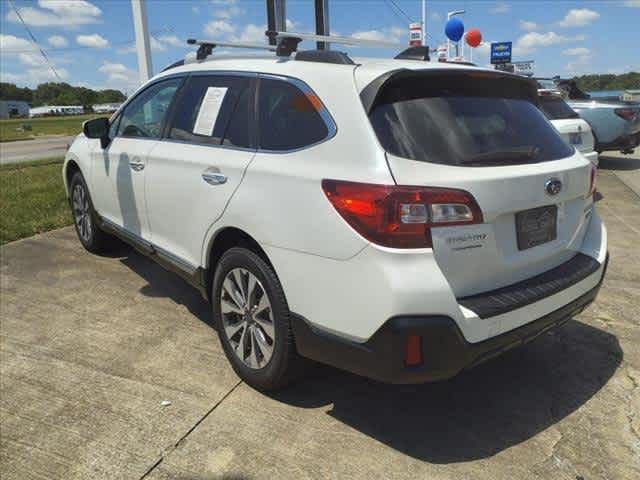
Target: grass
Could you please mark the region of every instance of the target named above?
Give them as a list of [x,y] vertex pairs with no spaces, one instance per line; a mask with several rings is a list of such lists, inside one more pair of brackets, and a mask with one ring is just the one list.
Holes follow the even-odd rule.
[[[74,135],[80,133],[82,127],[82,123],[86,120],[98,117],[102,115],[90,114],[92,115],[85,115],[50,117],[0,120],[0,142],[4,142],[29,139],[43,135]],[[22,130],[23,125],[31,126],[31,130]]]
[[54,158],[32,162],[0,166],[0,244],[4,244],[18,239],[72,224],[72,219],[68,203],[65,194],[61,171],[63,158]]

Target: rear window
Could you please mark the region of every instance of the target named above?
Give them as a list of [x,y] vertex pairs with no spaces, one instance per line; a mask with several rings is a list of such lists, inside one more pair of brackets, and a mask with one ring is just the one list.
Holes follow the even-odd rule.
[[370,120],[378,138],[385,150],[394,155],[414,160],[450,165],[489,166],[534,163],[564,158],[573,154],[573,149],[566,145],[539,109],[529,98],[530,90],[521,81],[503,77],[464,75],[458,74],[449,75],[441,74],[409,77],[393,81],[379,93],[369,115]]
[[542,110],[549,120],[555,120],[579,118],[579,116],[562,98],[553,96],[540,96],[539,103],[540,109]]

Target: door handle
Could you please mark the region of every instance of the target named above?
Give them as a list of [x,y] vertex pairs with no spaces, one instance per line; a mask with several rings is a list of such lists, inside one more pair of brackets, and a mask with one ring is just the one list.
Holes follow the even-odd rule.
[[136,157],[129,161],[130,168],[135,171],[140,171],[144,169],[145,167],[145,163],[137,157]]
[[220,185],[226,183],[227,178],[224,174],[220,173],[216,167],[213,167],[206,170],[202,173],[202,177],[205,182],[211,185]]

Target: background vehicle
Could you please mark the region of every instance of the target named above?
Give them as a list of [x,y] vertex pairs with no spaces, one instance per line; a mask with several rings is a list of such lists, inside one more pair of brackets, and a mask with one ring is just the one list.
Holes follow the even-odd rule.
[[[536,84],[523,77],[456,64],[405,60],[357,59],[335,51],[298,52],[294,58],[223,57],[170,68],[144,86],[110,119],[90,120],[67,154],[63,172],[81,243],[91,251],[101,250],[106,233],[116,235],[194,284],[210,299],[222,346],[237,375],[259,389],[274,389],[292,381],[304,356],[386,382],[411,383],[448,378],[563,323],[595,299],[606,267],[606,231],[594,207],[595,167],[561,139],[538,108]],[[278,53],[293,43],[289,34],[278,34]]]
[[594,151],[594,138],[589,124],[578,115],[564,100],[561,92],[554,90],[539,90],[539,105],[542,111],[551,122],[564,140],[571,146],[576,148],[580,152],[594,165],[598,166],[598,153]]
[[567,96],[567,102],[574,111],[590,124],[595,140],[595,148],[598,153],[609,150],[617,150],[627,154],[632,153],[634,148],[640,144],[640,104],[633,102],[624,102],[614,98],[592,98],[587,94],[579,89],[574,80],[550,79],[536,79],[541,88],[548,88],[551,83],[555,84],[555,88],[562,90]]

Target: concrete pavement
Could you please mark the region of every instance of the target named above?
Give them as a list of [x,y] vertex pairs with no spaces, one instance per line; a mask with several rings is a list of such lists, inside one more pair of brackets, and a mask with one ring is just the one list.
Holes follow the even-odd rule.
[[5,164],[23,162],[53,157],[64,156],[68,147],[73,141],[76,136],[47,136],[45,137],[39,137],[32,140],[5,142],[0,142],[0,165]]
[[629,155],[624,155],[617,152],[606,152],[600,156],[600,166],[603,170],[607,170],[611,171],[617,175],[623,183],[640,195],[640,147],[635,149],[633,154]]
[[616,176],[616,160],[599,173],[599,209],[609,229],[611,261],[608,274],[596,303],[563,328],[447,382],[415,386],[387,386],[321,366],[299,385],[274,395],[263,395],[240,383],[227,363],[211,323],[208,305],[183,281],[125,247],[106,257],[90,255],[81,248],[71,227],[6,245],[0,249],[0,425],[0,469],[3,479],[263,479],[345,478],[514,479],[634,479],[640,477],[640,270],[637,259],[639,253],[640,197]]

